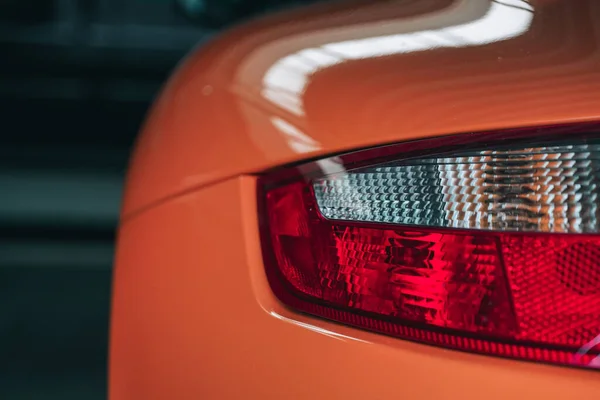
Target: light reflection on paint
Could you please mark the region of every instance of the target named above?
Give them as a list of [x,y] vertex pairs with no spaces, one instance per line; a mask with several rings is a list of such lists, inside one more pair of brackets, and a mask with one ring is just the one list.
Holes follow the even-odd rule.
[[296,153],[309,153],[320,149],[321,145],[316,141],[301,131],[296,127],[290,123],[278,117],[271,117],[271,122],[283,135],[289,147]]
[[437,48],[477,46],[505,40],[519,36],[528,30],[533,18],[533,7],[524,0],[502,0],[502,2],[492,2],[486,14],[479,19],[466,23],[438,29],[396,34],[330,43],[318,47],[305,49],[281,58],[268,69],[263,78],[262,96],[282,108],[301,117],[304,112],[301,98],[310,76],[320,70],[345,61],[420,51]]
[[370,344],[370,342],[345,335],[341,334],[331,331],[312,325],[302,322],[285,317],[271,310],[270,315],[278,319],[301,327],[333,338],[339,340],[345,341],[350,340]]
[[[600,334],[581,347],[578,351],[573,363],[581,365],[581,357],[589,353],[593,349],[600,344]],[[600,368],[600,355],[592,359],[588,364],[588,366],[596,368]]]

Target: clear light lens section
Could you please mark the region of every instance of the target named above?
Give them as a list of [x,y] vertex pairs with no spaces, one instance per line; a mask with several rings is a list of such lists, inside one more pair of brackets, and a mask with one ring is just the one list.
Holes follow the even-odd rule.
[[515,148],[504,150],[467,152],[445,157],[397,161],[353,170],[324,177],[313,182],[314,192],[320,212],[327,219],[456,228],[513,231],[584,233],[600,232],[598,198],[600,179],[600,141],[588,142],[581,144]]

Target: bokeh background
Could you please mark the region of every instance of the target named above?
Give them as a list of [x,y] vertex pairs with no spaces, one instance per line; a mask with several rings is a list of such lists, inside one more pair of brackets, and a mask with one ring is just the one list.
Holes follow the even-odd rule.
[[106,370],[112,258],[121,193],[129,153],[149,105],[174,66],[191,48],[208,40],[224,28],[260,14],[318,1],[314,0],[0,0],[0,399],[106,399]]

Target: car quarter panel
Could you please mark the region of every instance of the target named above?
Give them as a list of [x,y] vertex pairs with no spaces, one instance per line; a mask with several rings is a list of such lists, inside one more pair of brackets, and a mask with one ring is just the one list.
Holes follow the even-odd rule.
[[260,247],[256,198],[256,178],[246,176],[230,179],[184,195],[139,214],[124,223],[119,232],[119,245],[116,259],[110,347],[110,396],[111,400],[140,399],[281,399],[438,399],[459,398],[464,400],[524,398],[531,399],[596,399],[600,390],[600,380],[596,371],[579,370],[463,353],[386,337],[293,312],[279,303],[270,290],[264,270]]
[[600,28],[594,18],[600,15],[600,2],[593,0],[461,0],[365,1],[344,2],[271,16],[241,25],[191,53],[170,79],[152,109],[136,147],[129,173],[123,209],[125,217],[176,195],[243,173],[250,173],[316,156],[367,146],[454,133],[597,120],[600,116]]

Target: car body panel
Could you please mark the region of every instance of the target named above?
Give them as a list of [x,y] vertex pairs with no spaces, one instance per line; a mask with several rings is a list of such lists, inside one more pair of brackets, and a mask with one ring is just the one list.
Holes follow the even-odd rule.
[[162,204],[125,222],[120,230],[115,277],[111,338],[110,377],[110,398],[114,400],[135,399],[396,399],[562,399],[596,399],[600,390],[598,372],[503,359],[448,350],[375,334],[293,312],[280,304],[269,288],[261,255],[256,208],[256,180],[253,176],[229,179]]
[[128,178],[123,210],[125,216],[179,194],[243,173],[254,172],[320,155],[380,144],[456,133],[595,120],[600,119],[600,30],[592,17],[600,14],[600,3],[592,0],[536,0],[514,8],[515,0],[494,2],[487,0],[424,0],[416,1],[363,1],[316,7],[257,20],[232,30],[191,54],[166,85],[150,113],[135,150]]
[[359,148],[457,133],[599,121],[600,117],[600,29],[592,19],[600,13],[600,2],[589,0],[533,0],[519,8],[508,6],[518,0],[420,0],[416,1],[356,1],[267,17],[236,28],[193,53],[176,71],[153,106],[134,151],[126,186],[115,264],[110,347],[109,391],[111,399],[348,398],[405,399],[459,398],[596,399],[600,390],[599,372],[509,360],[442,349],[363,331],[292,311],[276,300],[266,280],[261,251],[254,175],[295,162]]

